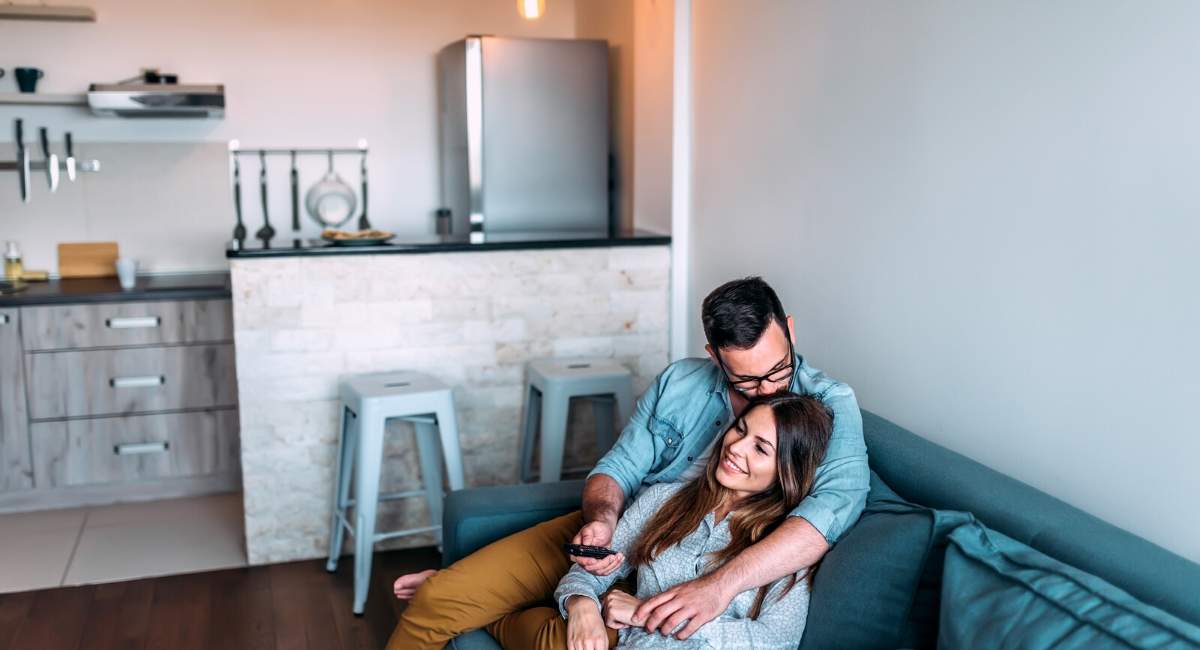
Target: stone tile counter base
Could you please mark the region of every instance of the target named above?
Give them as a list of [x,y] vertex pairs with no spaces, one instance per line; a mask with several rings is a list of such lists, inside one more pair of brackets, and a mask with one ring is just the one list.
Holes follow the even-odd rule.
[[[231,259],[231,270],[240,413],[247,547],[251,565],[319,557],[326,554],[336,441],[337,383],[341,375],[405,369],[428,371],[454,387],[467,484],[474,486],[517,482],[524,363],[537,357],[592,356],[615,358],[632,370],[638,395],[667,363],[667,331],[669,246],[656,246],[389,255]],[[420,487],[411,427],[395,422],[389,432],[383,491]],[[382,503],[380,529],[425,525],[428,516],[422,499]],[[434,541],[429,535],[395,539],[392,546],[427,546]],[[578,447],[591,445],[591,435],[575,435]]]

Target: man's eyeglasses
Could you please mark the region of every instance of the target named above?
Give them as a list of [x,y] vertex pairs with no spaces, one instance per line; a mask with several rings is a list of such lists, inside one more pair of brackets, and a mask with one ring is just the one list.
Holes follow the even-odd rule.
[[783,328],[788,347],[788,357],[782,360],[769,372],[760,376],[735,375],[730,372],[724,363],[718,348],[713,347],[714,355],[732,387],[739,392],[746,393],[758,390],[764,382],[771,383],[778,383],[790,381],[795,371],[795,359],[794,346],[791,339],[789,328],[785,324]]

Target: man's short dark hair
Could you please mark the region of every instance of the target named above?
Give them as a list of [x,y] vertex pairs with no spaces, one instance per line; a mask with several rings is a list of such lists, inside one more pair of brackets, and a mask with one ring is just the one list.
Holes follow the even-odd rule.
[[786,315],[777,294],[761,277],[755,276],[736,280],[723,284],[711,292],[702,302],[702,323],[708,343],[716,348],[746,349],[752,347],[761,337],[771,322],[775,322],[786,331]]

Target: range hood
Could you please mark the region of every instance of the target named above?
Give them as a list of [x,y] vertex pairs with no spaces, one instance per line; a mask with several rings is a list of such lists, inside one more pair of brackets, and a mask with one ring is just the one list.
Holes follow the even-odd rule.
[[223,118],[225,106],[223,85],[211,84],[116,83],[112,84],[92,84],[87,95],[88,104],[95,115],[133,118]]

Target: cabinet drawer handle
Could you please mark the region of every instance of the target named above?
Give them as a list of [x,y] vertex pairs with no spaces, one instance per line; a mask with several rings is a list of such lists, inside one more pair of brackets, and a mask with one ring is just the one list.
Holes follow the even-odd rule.
[[155,316],[144,316],[142,317],[122,317],[106,319],[106,326],[111,329],[126,329],[149,328],[155,328],[161,326],[161,317]]
[[113,377],[109,379],[110,386],[114,388],[139,388],[160,386],[165,384],[165,376],[159,375],[154,376]]
[[0,325],[8,324],[10,321],[9,315],[5,314],[0,314]]
[[166,452],[169,448],[168,442],[164,441],[160,442],[125,443],[127,444],[114,445],[113,450],[115,455],[134,455]]

